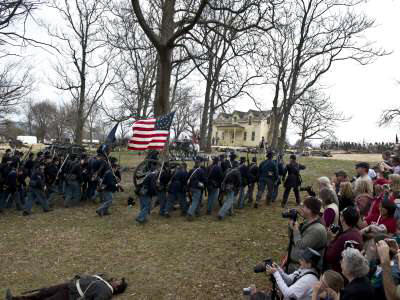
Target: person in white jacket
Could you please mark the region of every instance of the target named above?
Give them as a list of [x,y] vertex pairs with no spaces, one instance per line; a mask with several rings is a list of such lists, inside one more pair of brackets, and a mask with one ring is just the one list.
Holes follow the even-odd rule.
[[306,248],[303,252],[300,259],[300,268],[291,274],[287,274],[279,267],[275,263],[271,266],[266,266],[266,273],[269,275],[273,275],[277,286],[282,295],[284,300],[290,300],[294,299],[299,300],[312,300],[312,288],[319,280],[319,273],[317,267],[321,255],[316,251],[310,248]]

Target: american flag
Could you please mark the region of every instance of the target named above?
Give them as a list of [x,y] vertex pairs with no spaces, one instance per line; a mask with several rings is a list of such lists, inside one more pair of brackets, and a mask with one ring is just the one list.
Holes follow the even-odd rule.
[[133,123],[133,135],[128,144],[128,150],[138,151],[151,150],[159,150],[163,149],[168,139],[169,134],[169,130],[173,120],[175,112],[173,112],[166,115],[156,118],[147,119],[143,120],[139,120]]

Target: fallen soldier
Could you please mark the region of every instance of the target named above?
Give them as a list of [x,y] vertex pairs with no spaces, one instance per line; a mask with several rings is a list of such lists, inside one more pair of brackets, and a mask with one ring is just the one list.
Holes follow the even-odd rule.
[[85,275],[79,276],[78,274],[75,278],[66,283],[23,293],[23,296],[12,296],[11,291],[8,289],[6,293],[6,300],[81,300],[85,299],[102,300],[109,300],[115,295],[123,293],[128,288],[124,278],[117,280],[112,278],[108,279],[103,275]]

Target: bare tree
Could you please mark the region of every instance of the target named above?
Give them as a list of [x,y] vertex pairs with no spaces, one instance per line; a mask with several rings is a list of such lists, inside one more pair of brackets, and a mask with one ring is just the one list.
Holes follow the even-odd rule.
[[295,104],[306,92],[319,83],[321,78],[330,70],[333,65],[341,61],[352,60],[364,65],[370,63],[378,56],[388,54],[383,51],[375,48],[371,42],[365,40],[365,32],[373,26],[374,21],[355,9],[363,2],[359,0],[331,0],[327,1],[313,0],[292,0],[284,2],[277,13],[278,24],[277,29],[273,32],[274,38],[268,42],[275,44],[271,49],[282,49],[277,52],[276,63],[271,66],[275,79],[275,95],[280,99],[275,102],[274,108],[276,115],[275,126],[280,126],[280,132],[278,148],[282,149],[284,145],[291,111]]
[[59,61],[55,68],[58,78],[54,85],[59,89],[63,91],[68,92],[76,109],[75,138],[76,143],[82,143],[84,126],[94,106],[100,102],[106,91],[113,83],[114,76],[111,75],[110,58],[113,55],[105,49],[106,44],[98,38],[102,32],[101,19],[105,15],[106,9],[99,1],[91,0],[77,0],[72,2],[67,0],[53,0],[50,6],[60,17],[65,25],[62,27],[53,27],[48,24],[47,28],[50,36],[56,40],[60,46],[59,49]]
[[206,5],[209,0],[199,0],[198,6],[195,1],[183,1],[169,0],[161,1],[153,0],[147,1],[146,5],[140,4],[138,0],[131,0],[133,10],[136,16],[138,22],[151,43],[157,51],[158,57],[157,82],[154,106],[154,112],[156,116],[162,115],[170,111],[170,88],[173,63],[173,51],[180,39],[193,29],[193,28],[199,20]]
[[347,121],[350,119],[345,117],[343,113],[336,111],[332,102],[328,98],[323,96],[322,92],[314,89],[307,92],[297,102],[292,111],[291,116],[291,123],[295,126],[297,133],[300,137],[298,147],[303,152],[306,141],[313,140],[319,140],[334,136],[334,130],[338,123]]
[[[390,125],[395,121],[399,122],[400,120],[400,108],[396,107],[394,107],[392,108],[383,110],[380,116],[380,118],[378,122],[378,125],[381,127]],[[397,84],[400,85],[400,81],[397,81]]]
[[21,66],[23,64],[20,62],[15,62],[13,63],[9,63],[4,65],[0,72],[0,123],[4,121],[7,116],[11,114],[16,112],[19,107],[22,103],[25,97],[32,91],[33,85],[33,81],[28,70],[23,70]]
[[26,112],[32,119],[33,130],[39,141],[44,141],[44,139],[48,138],[52,127],[56,121],[57,109],[56,105],[48,100],[45,100],[40,102],[31,104],[29,111]]

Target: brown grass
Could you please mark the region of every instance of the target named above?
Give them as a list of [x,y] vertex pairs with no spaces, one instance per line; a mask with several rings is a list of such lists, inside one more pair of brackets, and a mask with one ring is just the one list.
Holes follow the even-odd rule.
[[[250,208],[235,212],[235,216],[220,222],[216,221],[215,212],[213,216],[203,215],[192,222],[188,222],[175,211],[171,219],[165,219],[158,216],[158,208],[153,210],[149,223],[143,226],[135,224],[134,219],[138,211],[137,205],[130,212],[126,206],[127,194],[132,194],[131,181],[131,174],[124,174],[124,183],[127,188],[125,193],[116,194],[111,216],[100,218],[95,215],[95,205],[87,203],[77,208],[68,209],[62,208],[60,203],[52,213],[44,214],[36,207],[32,216],[24,217],[12,210],[0,215],[1,236],[0,241],[0,293],[4,293],[7,286],[15,293],[65,281],[76,274],[106,272],[119,277],[125,276],[130,283],[129,290],[118,299],[241,299],[241,289],[253,283],[262,288],[268,287],[268,281],[265,275],[253,273],[252,269],[255,264],[263,259],[271,257],[278,261],[284,253],[287,245],[287,223],[280,215],[282,210],[277,202],[270,207],[263,206],[257,210]],[[319,176],[325,175],[332,176],[335,170],[342,169],[352,172],[354,163],[347,161],[324,160],[313,158],[306,158],[301,161],[309,167],[303,173],[304,184],[310,184]],[[123,153],[121,156],[123,164],[135,165],[139,160]]]

